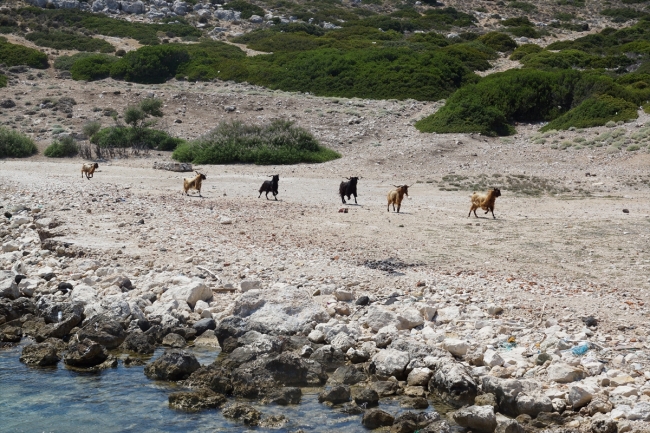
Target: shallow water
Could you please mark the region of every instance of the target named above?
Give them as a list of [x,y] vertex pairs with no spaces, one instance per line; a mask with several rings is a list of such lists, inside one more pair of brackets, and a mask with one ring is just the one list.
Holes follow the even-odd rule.
[[[252,404],[265,415],[282,414],[290,420],[284,427],[276,429],[250,428],[224,418],[219,410],[208,410],[197,413],[188,413],[169,409],[167,401],[169,393],[182,389],[172,384],[152,381],[146,378],[143,372],[144,366],[125,367],[121,360],[116,368],[90,373],[67,370],[61,361],[56,368],[39,368],[29,367],[19,362],[22,345],[0,349],[0,431],[5,432],[144,432],[184,432],[188,431],[231,432],[257,431],[290,432],[299,428],[307,432],[358,432],[367,431],[361,425],[361,416],[345,414],[318,403],[317,389],[305,390],[300,405],[284,406]],[[201,364],[210,364],[219,353],[211,350],[194,350],[195,355]],[[401,411],[398,400],[382,400],[379,407],[393,414]],[[153,359],[161,354],[163,350],[158,350]]]

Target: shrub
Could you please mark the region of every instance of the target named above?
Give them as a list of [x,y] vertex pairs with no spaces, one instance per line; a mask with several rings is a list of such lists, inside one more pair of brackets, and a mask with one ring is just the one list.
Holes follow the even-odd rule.
[[115,57],[106,55],[97,54],[78,59],[73,65],[70,70],[73,79],[78,80],[93,81],[110,77],[111,67],[117,60]]
[[33,42],[37,45],[62,50],[75,50],[87,52],[98,52],[105,53],[114,52],[115,48],[111,44],[104,40],[70,32],[54,31],[34,32],[25,35],[26,39]]
[[511,60],[519,60],[529,54],[541,52],[543,49],[539,45],[533,44],[523,44],[516,48],[510,57]]
[[111,77],[133,82],[150,84],[155,83],[161,83],[176,75],[176,71],[181,64],[189,61],[190,57],[186,48],[178,45],[168,45],[143,47],[135,51],[131,51],[112,65],[110,73]]
[[57,158],[70,157],[76,156],[79,152],[78,146],[74,139],[70,136],[63,137],[65,138],[55,140],[45,149],[44,154],[47,157]]
[[172,137],[167,133],[163,131],[148,128],[144,128],[138,131],[130,127],[125,127],[115,126],[113,127],[103,128],[92,136],[91,142],[95,144],[101,149],[119,148],[154,149],[165,151],[169,151],[174,150],[178,146],[186,142],[179,138]]
[[54,66],[56,69],[69,71],[71,69],[75,62],[83,58],[91,57],[97,55],[93,53],[80,52],[69,56],[67,55],[63,55],[56,58],[54,62]]
[[512,2],[508,3],[508,7],[519,9],[529,13],[534,11],[538,8],[533,4],[521,1],[510,1]]
[[478,38],[483,43],[490,48],[500,52],[506,52],[514,50],[517,46],[516,42],[509,36],[503,33],[497,32],[490,32]]
[[302,128],[295,127],[292,122],[277,120],[270,124],[262,126],[246,125],[240,122],[222,123],[216,128],[197,140],[180,146],[173,152],[173,158],[182,162],[190,162],[202,164],[254,163],[258,165],[312,163],[320,163],[339,158],[339,154],[318,144],[317,140],[308,132]]
[[36,145],[31,138],[23,134],[4,127],[0,127],[0,158],[13,157],[17,158],[24,157],[28,157],[38,152]]
[[13,66],[24,65],[39,69],[45,69],[49,66],[46,54],[34,49],[9,43],[4,37],[0,37],[0,64],[4,64],[7,66]]
[[0,88],[6,87],[8,83],[7,77],[5,75],[1,74],[0,75]]
[[541,33],[537,31],[534,27],[524,26],[520,26],[518,27],[510,27],[507,31],[513,35],[518,37],[537,38],[541,37]]
[[571,127],[582,128],[605,125],[610,121],[624,121],[637,118],[637,106],[630,102],[607,95],[600,95],[585,100],[577,107],[552,121],[540,129],[543,131],[554,129],[559,130]]
[[631,8],[612,8],[608,9],[601,10],[601,15],[607,16],[611,18],[613,22],[622,23],[634,19],[640,19],[649,15],[647,13],[641,12]]
[[253,15],[264,16],[265,14],[264,10],[258,6],[252,4],[243,0],[235,0],[228,2],[227,7],[230,9],[241,12],[241,18],[246,19],[250,18]]

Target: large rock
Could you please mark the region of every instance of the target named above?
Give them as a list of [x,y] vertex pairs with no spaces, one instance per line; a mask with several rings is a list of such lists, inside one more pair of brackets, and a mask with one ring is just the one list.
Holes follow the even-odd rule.
[[107,360],[108,354],[103,346],[91,340],[82,340],[71,344],[64,358],[64,363],[71,366],[84,368],[88,367],[92,367],[100,364]]
[[350,401],[350,388],[345,385],[335,385],[337,386],[327,387],[319,394],[318,399],[320,403],[327,402],[334,404],[338,404],[345,403]]
[[199,336],[203,334],[205,332],[209,330],[215,330],[216,328],[216,322],[211,318],[204,318],[194,323],[193,327],[196,331],[196,335]]
[[555,364],[551,364],[547,369],[547,376],[549,381],[554,381],[558,383],[568,383],[576,381],[583,379],[584,375],[584,371],[578,368],[566,364],[560,363]]
[[366,374],[361,371],[353,366],[343,366],[336,369],[334,373],[329,377],[329,383],[336,383],[348,385],[353,385],[360,382],[365,381],[367,378]]
[[483,392],[494,394],[496,397],[499,409],[500,412],[510,416],[518,416],[517,402],[516,402],[518,395],[525,389],[519,380],[513,379],[503,379],[492,376],[484,376],[482,379],[482,384]]
[[519,414],[524,414],[529,415],[534,418],[541,412],[553,412],[553,406],[550,398],[546,396],[533,394],[531,395],[520,393],[516,399],[517,410]]
[[397,312],[396,316],[399,323],[398,329],[411,329],[418,326],[424,324],[424,319],[422,315],[418,309],[414,308],[404,308]]
[[96,342],[109,349],[113,349],[119,347],[123,342],[127,335],[120,323],[105,316],[100,315],[94,317],[84,325],[77,335],[79,339],[88,339]]
[[49,338],[62,338],[70,333],[83,319],[83,305],[79,303],[57,303],[49,304],[42,298],[36,305],[45,321],[45,325],[39,328],[34,336],[36,342],[42,342]]
[[55,347],[47,343],[42,343],[38,344],[32,344],[24,347],[19,361],[29,365],[46,366],[57,364],[60,360],[60,358],[57,354]]
[[224,417],[234,419],[246,425],[251,426],[256,426],[259,424],[261,417],[261,413],[257,410],[251,406],[239,403],[234,403],[226,407],[222,412]]
[[444,347],[453,355],[457,357],[463,357],[467,352],[469,348],[469,344],[466,341],[457,339],[445,339],[443,343]]
[[193,309],[198,300],[207,301],[212,298],[213,294],[211,289],[201,282],[193,282],[184,286],[170,288],[162,295],[161,300],[162,302],[166,302],[174,300],[183,301],[187,303]]
[[280,405],[299,404],[302,396],[302,392],[300,388],[296,387],[280,387],[272,390],[267,397],[267,399],[270,403],[274,403]]
[[405,369],[410,360],[409,354],[406,352],[393,349],[386,349],[380,351],[372,357],[372,361],[375,367],[375,373],[381,377],[389,377],[393,376],[399,379],[405,378]]
[[189,378],[185,381],[185,385],[192,388],[206,388],[221,394],[232,394],[233,388],[231,381],[231,373],[226,369],[218,365],[212,364],[210,365],[201,367],[192,373]]
[[187,379],[192,373],[201,367],[195,356],[192,354],[183,350],[175,349],[168,350],[156,360],[150,363],[145,367],[144,372],[147,377],[153,380],[158,380],[175,381]]
[[20,291],[17,284],[16,284],[13,276],[0,280],[0,298],[5,298],[13,300],[20,297]]
[[441,308],[437,310],[437,314],[435,318],[436,322],[444,323],[448,323],[460,317],[460,311],[459,307],[453,306],[449,307]]
[[121,4],[122,9],[125,13],[136,14],[141,14],[145,13],[145,7],[142,1],[138,1],[132,2],[122,1]]
[[395,418],[390,414],[380,409],[370,409],[364,413],[362,421],[363,426],[369,429],[375,429],[381,427],[387,426],[391,426],[394,422]]
[[422,368],[414,368],[409,374],[407,378],[407,384],[410,386],[427,386],[430,379],[433,373],[429,368],[426,367]]
[[191,391],[171,393],[168,398],[169,406],[179,410],[192,411],[198,411],[204,409],[217,408],[222,406],[226,402],[226,398],[222,395],[215,392],[209,389],[199,389]]
[[352,398],[358,405],[366,407],[376,406],[379,401],[379,397],[378,393],[374,390],[370,388],[364,387],[355,387],[352,391]]
[[488,433],[494,432],[497,426],[496,416],[494,410],[491,406],[470,406],[456,411],[453,415],[454,421],[463,427],[471,429],[473,431]]
[[389,310],[377,305],[371,305],[367,310],[366,316],[362,318],[361,323],[365,326],[369,327],[372,331],[376,332],[385,327],[390,325],[401,326],[396,314]]
[[125,339],[121,346],[124,350],[137,353],[146,355],[154,353],[155,349],[155,339],[151,335],[140,332],[131,332]]
[[429,390],[432,392],[436,391],[442,394],[443,398],[449,403],[456,406],[460,406],[473,403],[476,396],[478,388],[467,368],[461,364],[447,360],[443,360],[436,363],[434,370],[435,372],[428,385]]
[[590,386],[583,384],[575,384],[570,387],[568,396],[567,401],[569,405],[571,405],[574,410],[577,410],[589,404],[592,399],[595,389]]

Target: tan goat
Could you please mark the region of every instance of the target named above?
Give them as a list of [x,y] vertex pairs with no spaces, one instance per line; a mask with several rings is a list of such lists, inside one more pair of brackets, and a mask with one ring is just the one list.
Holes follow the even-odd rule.
[[395,211],[395,206],[397,203],[397,213],[399,213],[404,195],[408,196],[408,191],[409,185],[399,185],[401,186],[392,185],[397,189],[392,190],[388,193],[387,198],[388,202],[387,211],[390,211],[390,205],[393,204],[393,211]]
[[94,171],[99,167],[98,163],[93,163],[91,164],[83,164],[81,170],[82,177],[83,179],[85,173],[85,175],[88,180],[94,176]]
[[485,194],[481,194],[474,192],[471,197],[471,208],[468,217],[469,217],[473,211],[476,218],[478,218],[476,211],[479,207],[485,211],[485,215],[486,214],[491,211],[494,219],[495,219],[494,212],[494,207],[496,198],[501,196],[500,189],[494,187]]
[[193,178],[184,178],[184,191],[187,196],[188,194],[188,190],[192,189],[198,191],[200,197],[202,197],[201,192],[202,181],[206,179],[206,175],[202,174],[197,171],[195,171],[198,175]]

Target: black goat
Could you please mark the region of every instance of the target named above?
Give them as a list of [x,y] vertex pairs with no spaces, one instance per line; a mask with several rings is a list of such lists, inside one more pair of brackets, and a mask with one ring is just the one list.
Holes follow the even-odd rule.
[[278,187],[279,179],[279,175],[272,175],[270,181],[268,180],[264,181],[262,185],[259,190],[259,194],[258,198],[260,198],[262,193],[265,192],[268,201],[268,193],[271,192],[277,202]]
[[341,182],[339,189],[339,194],[341,197],[343,205],[346,203],[344,196],[350,201],[350,196],[354,196],[355,205],[357,202],[357,184],[359,177],[349,177],[347,181]]

